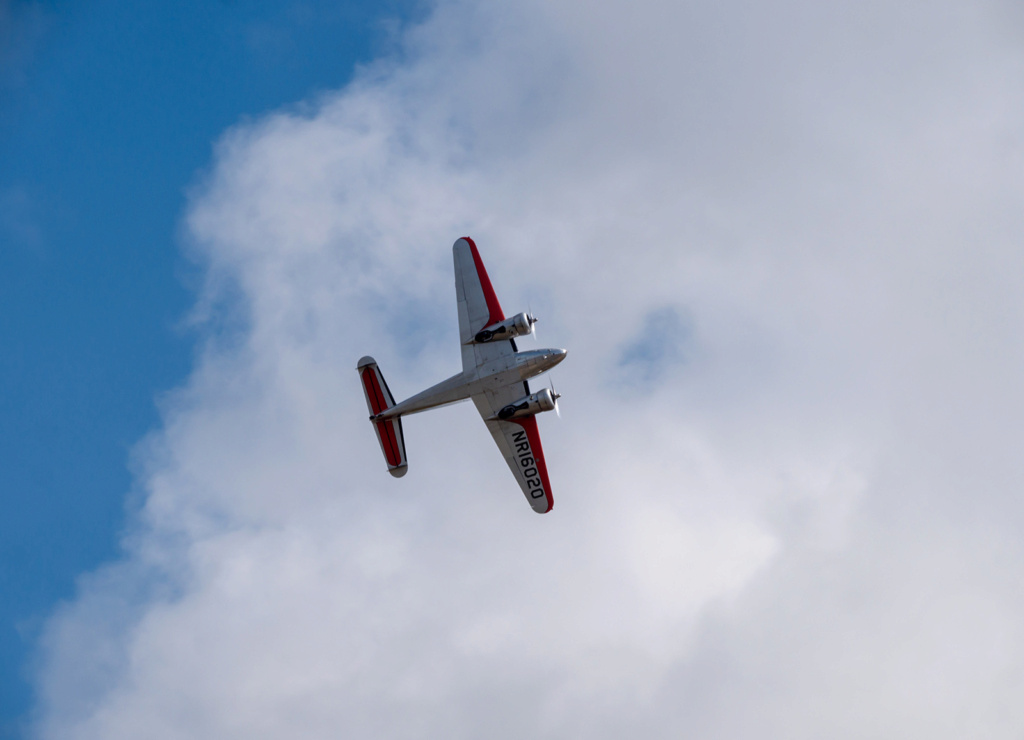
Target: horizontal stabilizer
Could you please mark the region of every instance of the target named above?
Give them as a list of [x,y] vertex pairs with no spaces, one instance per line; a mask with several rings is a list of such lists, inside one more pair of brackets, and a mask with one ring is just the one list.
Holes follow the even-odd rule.
[[408,466],[400,416],[375,421],[376,416],[395,405],[394,399],[374,358],[366,356],[359,361],[357,367],[362,383],[369,411],[390,473],[396,477],[401,477],[407,472]]

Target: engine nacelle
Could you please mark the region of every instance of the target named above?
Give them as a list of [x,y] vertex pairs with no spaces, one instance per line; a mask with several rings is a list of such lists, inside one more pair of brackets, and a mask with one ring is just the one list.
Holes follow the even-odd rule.
[[475,335],[474,342],[483,343],[499,340],[508,340],[520,336],[531,334],[536,319],[524,313],[520,313],[485,328]]
[[558,396],[549,389],[545,388],[504,407],[499,411],[495,418],[502,420],[508,420],[530,416],[555,409]]

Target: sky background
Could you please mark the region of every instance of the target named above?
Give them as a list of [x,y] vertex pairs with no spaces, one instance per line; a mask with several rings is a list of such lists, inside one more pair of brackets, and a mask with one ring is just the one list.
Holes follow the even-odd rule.
[[[549,737],[1018,738],[1024,726],[1024,573],[1022,569],[1024,376],[1024,15],[1015,3],[705,3],[442,0],[431,4],[227,3],[170,11],[143,3],[4,4],[0,228],[4,235],[3,566],[2,709],[10,738]],[[471,407],[461,403],[404,422],[411,472],[398,482],[386,475],[353,367],[362,354],[375,355],[396,396],[405,396],[458,370],[450,244],[465,233],[475,237],[505,310],[538,313],[541,343],[570,348],[555,374],[564,418],[540,417],[556,508],[541,518],[529,509]]]
[[15,729],[31,700],[25,665],[43,622],[58,600],[72,597],[75,576],[116,555],[131,479],[128,462],[133,445],[159,422],[156,399],[188,375],[196,336],[187,322],[199,274],[180,250],[179,228],[188,187],[210,162],[213,141],[231,124],[346,83],[356,66],[390,46],[399,25],[416,14],[412,2],[184,2],[5,2],[0,3],[0,243],[3,358],[0,364],[0,487],[4,513],[0,529],[0,737],[19,737]]

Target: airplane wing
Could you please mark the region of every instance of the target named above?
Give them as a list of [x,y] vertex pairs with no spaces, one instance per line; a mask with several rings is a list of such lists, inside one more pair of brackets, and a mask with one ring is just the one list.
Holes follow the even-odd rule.
[[486,366],[499,365],[495,370],[513,365],[516,346],[513,339],[478,344],[473,343],[474,336],[485,327],[501,321],[505,318],[475,244],[471,238],[463,237],[455,242],[453,250],[463,372],[476,374],[477,370]]
[[[516,346],[514,340],[502,340],[476,344],[473,339],[479,331],[505,318],[475,244],[471,238],[465,237],[455,242],[453,249],[461,347],[464,373],[471,378],[515,367]],[[553,501],[536,420],[533,416],[505,421],[493,419],[502,408],[531,394],[528,384],[519,382],[488,389],[471,397],[532,508],[540,514],[551,510]]]
[[506,421],[489,418],[496,415],[501,408],[523,397],[523,385],[528,396],[529,389],[525,382],[474,395],[472,399],[532,508],[538,513],[547,513],[554,505],[536,418],[532,416]]

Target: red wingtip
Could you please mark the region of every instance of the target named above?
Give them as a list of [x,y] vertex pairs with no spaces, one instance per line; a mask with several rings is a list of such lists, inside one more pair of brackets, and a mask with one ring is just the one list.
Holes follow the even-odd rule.
[[474,241],[471,237],[466,236],[461,237],[469,244],[485,299],[488,308],[489,314],[488,326],[501,321],[505,318],[495,293],[488,275]]

